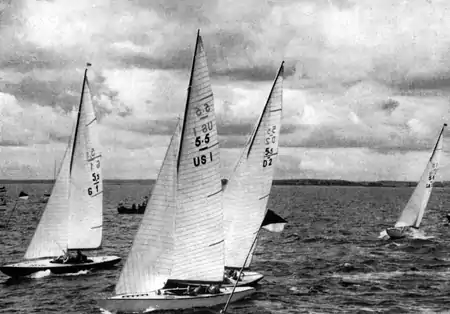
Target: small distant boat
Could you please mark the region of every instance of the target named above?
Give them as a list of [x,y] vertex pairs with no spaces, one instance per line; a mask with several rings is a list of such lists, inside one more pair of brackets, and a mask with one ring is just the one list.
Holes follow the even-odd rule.
[[[112,312],[143,312],[210,307],[226,303],[229,298],[233,302],[252,294],[256,289],[249,287],[239,287],[234,290],[230,287],[218,287],[223,281],[224,259],[224,244],[222,198],[222,189],[220,175],[220,156],[212,89],[210,84],[206,58],[200,34],[197,37],[184,117],[182,123],[179,122],[168,148],[145,213],[118,281],[115,289],[116,295],[106,299],[98,300],[100,308]],[[195,287],[177,287],[176,283],[195,282]]]
[[[279,137],[281,125],[282,103],[282,90],[284,67],[284,63],[282,63],[276,76],[267,101],[250,137],[223,192],[224,221],[225,233],[225,279],[233,286],[238,278],[237,286],[254,285],[262,279],[264,275],[249,270],[259,231],[266,216],[270,218],[277,217],[285,221],[272,211],[268,211],[267,206],[272,184],[274,171],[277,162]],[[245,264],[245,268],[240,277],[238,270]]]
[[440,132],[431,156],[420,179],[409,200],[402,212],[394,227],[385,229],[387,234],[391,239],[399,239],[405,237],[411,230],[411,228],[418,229],[422,220],[423,216],[431,194],[435,177],[439,168],[440,159],[443,147],[443,134],[447,124],[444,124]]
[[0,193],[8,191],[7,190],[5,186],[1,186],[0,189]]
[[144,214],[146,208],[146,204],[138,204],[138,206],[137,207],[134,203],[131,207],[126,207],[123,205],[119,205],[117,209],[118,213],[121,214]]
[[[81,97],[76,124],[50,197],[24,257],[27,261],[3,265],[0,270],[10,277],[26,276],[39,271],[49,270],[53,273],[73,273],[81,270],[96,269],[109,267],[120,261],[120,257],[114,256],[103,256],[87,257],[79,250],[92,250],[101,248],[102,237],[103,187],[101,172],[101,156],[96,127],[97,123],[88,84],[86,67],[83,81]],[[68,250],[78,250],[77,259],[70,255]],[[25,192],[18,197],[28,198]],[[58,256],[63,252],[65,256]]]

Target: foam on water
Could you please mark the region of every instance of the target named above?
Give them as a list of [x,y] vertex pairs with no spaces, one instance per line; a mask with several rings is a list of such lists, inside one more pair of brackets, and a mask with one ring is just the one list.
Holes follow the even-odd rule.
[[[448,292],[450,288],[450,229],[442,224],[442,209],[450,205],[450,194],[448,189],[434,189],[422,225],[429,235],[418,234],[395,241],[384,241],[376,238],[379,232],[398,217],[398,209],[404,207],[413,190],[409,188],[287,186],[273,186],[267,206],[289,221],[281,234],[261,232],[251,267],[265,276],[256,292],[250,299],[231,304],[227,313],[271,314],[318,313],[324,314],[369,312],[374,311],[386,313],[443,313],[450,308],[448,301]],[[0,273],[0,308],[6,313],[60,313],[68,309],[73,313],[111,313],[100,309],[94,301],[104,294],[111,297],[125,259],[114,268],[67,275],[34,274],[50,278],[35,280],[26,279],[14,280]],[[102,254],[127,256],[142,215],[117,215],[116,204],[127,196],[140,199],[149,193],[150,185],[134,184],[106,184],[105,190],[104,231]],[[20,215],[13,215],[9,228],[0,239],[3,243],[3,254],[11,260],[22,258],[37,223],[35,216],[44,205],[28,202]],[[51,189],[51,185],[25,185],[16,188],[30,193],[30,199]]]
[[44,270],[46,271],[41,271],[34,273],[28,276],[31,278],[36,279],[37,279],[46,277],[51,276],[51,271],[49,270]]

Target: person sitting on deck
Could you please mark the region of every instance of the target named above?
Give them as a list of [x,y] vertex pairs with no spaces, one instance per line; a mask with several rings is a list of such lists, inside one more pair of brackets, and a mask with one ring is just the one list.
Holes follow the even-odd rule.
[[220,286],[218,285],[212,285],[212,284],[207,288],[207,292],[210,294],[216,294],[220,293]]
[[81,252],[78,248],[76,257],[75,259],[76,263],[86,263],[87,261],[87,256],[81,253]]
[[207,292],[206,289],[207,291],[206,287],[202,286],[198,286],[192,291],[196,294],[194,295],[205,294]]
[[148,197],[146,196],[145,196],[143,201],[142,204],[139,205],[139,207],[145,207],[146,206],[148,201]]
[[64,250],[63,251],[64,254],[58,257],[51,261],[53,263],[68,263],[71,258],[71,256],[69,252]]

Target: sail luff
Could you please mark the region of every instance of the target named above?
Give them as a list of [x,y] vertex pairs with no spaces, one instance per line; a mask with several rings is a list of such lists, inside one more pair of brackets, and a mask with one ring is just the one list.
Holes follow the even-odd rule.
[[[282,63],[273,84],[266,103],[252,135],[240,158],[223,194],[224,219],[225,235],[225,254],[227,267],[240,268],[243,264],[265,216],[267,209],[267,204],[272,184],[274,170],[278,153],[278,142],[281,125],[283,72],[284,67]],[[249,266],[252,260],[254,248],[253,248],[245,266]]]
[[[189,111],[189,101],[191,97],[191,89],[194,75],[193,74],[194,72],[197,53],[200,37],[200,30],[198,30],[196,40],[192,62],[190,75],[189,82],[187,90],[187,94],[185,108],[182,125],[181,128],[181,132],[180,139],[184,138],[185,129],[186,125],[186,120],[188,116]],[[182,149],[183,141],[180,141],[179,146],[179,153]],[[180,159],[178,159],[177,164],[177,170],[179,169],[180,161]]]
[[168,147],[155,184],[153,188],[138,230],[134,239],[133,244],[121,273],[115,289],[117,294],[136,293],[142,293],[152,291],[163,287],[170,275],[173,265],[174,238],[175,228],[177,160],[180,132],[181,134],[181,121],[179,121]]
[[70,161],[70,172],[72,172],[72,168],[73,160],[74,156],[73,155],[75,151],[75,147],[77,140],[79,125],[81,115],[81,111],[83,102],[84,93],[86,82],[88,69],[86,68],[84,72],[83,80],[82,84],[82,88],[81,92],[79,105],[76,122],[75,129],[74,137],[72,143],[72,147],[71,151],[72,153]]
[[250,152],[251,148],[253,145],[255,138],[256,134],[256,130],[259,129],[261,123],[264,115],[270,103],[271,97],[271,96],[274,92],[275,86],[276,88],[276,83],[278,79],[280,76],[280,74],[283,75],[284,69],[284,61],[282,61],[281,65],[277,73],[273,84],[271,88],[270,92],[263,110],[261,113],[259,118],[255,126],[253,134],[252,134],[250,142],[248,146],[247,153],[247,157]]
[[86,69],[83,84],[74,140],[71,163],[70,190],[68,202],[70,210],[69,219],[69,228],[68,249],[95,249],[101,247],[102,240],[103,204],[103,178],[101,168],[101,148],[99,142],[97,126],[97,121],[94,109]]
[[213,94],[210,81],[206,57],[201,37],[198,32],[191,74],[190,84],[185,112],[178,164],[178,173],[177,202],[174,265],[170,279],[177,280],[188,280],[208,282],[218,282],[223,280],[224,256],[223,216],[221,199],[220,158]]
[[412,226],[419,227],[431,194],[435,176],[439,168],[440,157],[443,146],[443,133],[447,124],[444,124],[440,132],[430,158],[418,183],[395,225],[395,227]]

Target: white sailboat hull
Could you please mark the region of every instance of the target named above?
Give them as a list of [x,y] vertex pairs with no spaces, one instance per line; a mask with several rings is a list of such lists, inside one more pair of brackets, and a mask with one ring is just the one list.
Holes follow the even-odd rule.
[[57,274],[70,273],[75,273],[82,270],[101,269],[110,267],[119,262],[122,258],[115,256],[96,256],[87,258],[93,262],[73,264],[51,263],[53,258],[34,260],[29,260],[17,263],[7,264],[0,267],[0,271],[11,277],[22,277],[41,271],[49,270],[53,273]]
[[[226,303],[232,291],[231,287],[220,288],[221,293],[217,294],[205,294],[193,296],[185,295],[172,295],[162,294],[167,290],[161,289],[161,294],[159,295],[154,291],[147,294],[136,294],[120,295],[105,299],[97,300],[98,304],[101,309],[113,312],[147,312],[154,311],[177,310],[196,308],[206,308],[215,306]],[[232,297],[230,302],[235,302],[249,296],[255,292],[255,289],[250,287],[237,287]]]

